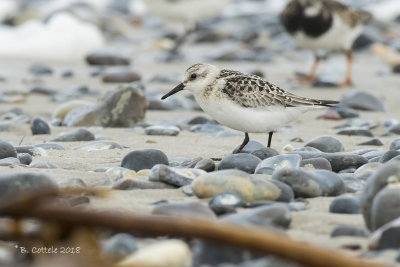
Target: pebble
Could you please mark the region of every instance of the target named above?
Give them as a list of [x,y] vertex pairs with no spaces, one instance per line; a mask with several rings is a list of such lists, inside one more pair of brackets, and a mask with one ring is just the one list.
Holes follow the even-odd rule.
[[64,118],[63,123],[67,126],[91,126],[114,127],[130,127],[144,118],[147,106],[147,102],[142,90],[130,84],[124,84],[118,86],[116,89],[109,91],[96,103],[91,105],[84,105],[70,111]]
[[354,173],[354,177],[358,179],[365,180],[367,180],[371,175],[375,173],[375,172],[382,164],[378,162],[370,162],[368,163],[363,165],[357,169],[356,170]]
[[356,136],[360,136],[373,137],[373,136],[372,132],[368,129],[363,128],[359,127],[349,127],[338,131],[336,134],[341,135]]
[[394,140],[390,143],[389,148],[391,150],[396,150],[400,149],[400,138],[398,138]]
[[108,69],[106,69],[102,74],[102,81],[105,83],[130,83],[141,80],[141,76],[137,73],[133,71],[128,68],[116,67]]
[[168,203],[156,205],[152,211],[152,214],[157,215],[164,215],[176,217],[181,217],[197,219],[216,219],[216,216],[212,210],[208,207],[198,202],[179,202],[177,203]]
[[329,136],[318,136],[320,137],[316,137],[309,141],[303,146],[308,147],[313,147],[323,152],[332,153],[336,152],[340,152],[344,150],[344,147],[342,143],[337,139],[333,137]]
[[340,197],[336,197],[331,203],[329,208],[329,212],[333,213],[348,214],[359,214],[360,212],[360,204],[359,199],[355,197],[346,196],[342,196]]
[[28,153],[19,153],[18,152],[17,157],[21,164],[28,165],[32,162],[32,156]]
[[245,226],[247,225],[267,228],[276,227],[286,229],[288,228],[291,222],[292,218],[290,211],[287,205],[278,203],[275,204],[254,208],[248,211],[241,213],[229,215],[224,217],[222,221],[238,224]]
[[51,133],[50,128],[47,122],[43,120],[43,119],[39,117],[36,117],[31,120],[31,125],[30,125],[32,133],[32,135],[50,134]]
[[[261,143],[257,141],[251,140],[244,146],[240,153],[251,153],[255,151],[261,149],[266,147]],[[237,150],[240,146],[240,144],[234,148],[233,152]]]
[[[391,182],[400,180],[400,165],[394,162],[382,165],[368,180],[361,196],[361,206],[363,217],[368,229],[375,230],[384,224],[400,215],[400,209],[397,214],[393,213],[398,207],[398,206],[394,199],[390,200],[392,202],[385,202],[386,197],[389,196],[397,198],[396,192],[400,192],[398,189],[388,189],[380,195],[379,203],[377,203],[377,195]],[[377,210],[378,205],[384,210]]]
[[54,95],[58,93],[58,91],[55,87],[45,84],[38,84],[36,85],[32,85],[29,89],[29,93],[32,94],[50,95]]
[[169,165],[168,157],[160,150],[152,149],[146,149],[142,150],[136,150],[131,152],[124,156],[121,165],[122,167],[137,171],[144,169],[150,169],[157,164]]
[[268,158],[260,162],[257,166],[255,170],[255,173],[271,174],[276,171],[282,169],[296,169],[300,167],[301,158],[302,157],[296,154],[285,154],[283,155],[279,155]]
[[31,74],[36,75],[49,75],[53,74],[53,71],[51,67],[45,64],[41,63],[35,63],[31,65],[30,66],[28,70]]
[[0,141],[0,159],[11,157],[17,158],[17,150],[9,143],[4,141]]
[[41,144],[38,144],[33,147],[38,148],[46,150],[64,150],[66,149],[62,146],[56,143],[45,143]]
[[377,146],[382,146],[384,145],[381,140],[377,138],[374,138],[369,140],[356,144],[359,145]]
[[261,159],[262,160],[275,156],[279,155],[279,154],[275,149],[266,147],[264,147],[259,149],[258,149],[251,152],[251,154]]
[[365,181],[363,181],[354,177],[353,176],[346,173],[345,174],[341,174],[342,179],[345,184],[347,193],[352,193],[359,192],[364,187]]
[[337,172],[347,169],[352,168],[357,168],[369,162],[365,157],[352,153],[335,153],[313,152],[293,151],[289,153],[300,155],[303,160],[307,159],[316,158],[323,158],[327,159],[330,163],[332,167],[332,171]]
[[33,161],[29,164],[29,168],[33,168],[48,169],[53,169],[57,168],[57,166],[51,163],[46,162],[42,161],[35,161],[37,160]]
[[177,187],[181,187],[192,183],[198,176],[206,173],[206,171],[198,169],[188,168],[175,168],[160,164],[156,164],[158,165],[153,166],[149,175],[149,180],[152,181],[163,182]]
[[400,123],[399,123],[397,124],[396,124],[388,128],[387,132],[390,133],[398,134],[399,136],[400,132]]
[[207,159],[203,159],[199,161],[198,161],[194,167],[196,169],[201,169],[206,171],[207,172],[212,172],[216,170],[216,166],[213,160],[206,158]]
[[208,204],[210,209],[214,211],[215,214],[219,215],[237,212],[234,210],[238,207],[243,207],[245,203],[244,202],[241,198],[234,194],[226,193],[222,193],[215,196],[210,200]]
[[147,135],[152,135],[171,136],[176,136],[180,133],[180,129],[178,127],[174,126],[155,125],[144,128]]
[[217,171],[198,176],[192,184],[193,193],[199,198],[206,198],[213,197],[221,193],[228,193],[235,194],[246,202],[251,202],[259,200],[277,200],[283,192],[273,183],[265,179],[251,177],[248,173],[237,170],[223,170],[221,171]]
[[113,182],[110,178],[106,177],[96,182],[91,186],[96,187],[107,187],[112,185],[113,183]]
[[381,156],[381,157],[379,161],[379,162],[384,163],[385,163],[390,160],[394,158],[399,155],[400,155],[400,151],[394,150],[390,150],[386,152]]
[[300,166],[306,169],[322,169],[330,171],[332,171],[332,167],[330,163],[327,159],[323,158],[312,158],[308,159],[305,159],[300,162]]
[[245,153],[241,153],[237,154],[232,154],[228,156],[223,158],[218,166],[218,170],[232,169],[236,169],[241,170],[248,173],[253,174],[257,166],[261,161],[262,160],[253,155]]
[[20,160],[17,158],[11,157],[6,158],[0,159],[0,166],[11,166],[20,164]]
[[59,135],[54,139],[51,141],[60,142],[66,142],[85,141],[93,141],[95,138],[94,134],[87,130],[83,128],[78,128],[80,129],[73,130]]
[[93,103],[88,101],[82,100],[72,100],[67,102],[66,102],[57,107],[52,114],[52,118],[54,119],[58,119],[62,122],[63,122],[66,115],[73,110],[80,107],[83,107],[92,105]]
[[126,148],[126,147],[116,142],[112,141],[107,141],[103,140],[101,141],[93,141],[86,144],[81,145],[72,149],[77,150],[82,150],[90,152],[91,151],[98,151],[114,149],[121,149]]
[[393,219],[395,220],[389,222],[378,229],[374,232],[372,234],[370,238],[369,244],[369,248],[375,250],[396,249],[400,249],[400,218]]
[[369,92],[360,90],[353,90],[343,95],[340,101],[340,105],[343,106],[352,108],[357,110],[370,111],[385,111],[386,109],[384,104],[380,98],[373,94]]
[[158,241],[156,243],[142,247],[134,253],[128,256],[117,264],[120,267],[130,267],[134,266],[147,267],[172,267],[170,266],[179,267],[187,267],[192,266],[192,254],[188,245],[183,241],[175,239],[166,240]]
[[57,184],[61,187],[86,187],[86,183],[80,178],[69,178],[71,179],[67,179],[60,182]]
[[296,197],[300,197],[309,198],[323,196],[336,196],[345,193],[345,186],[340,176],[332,172],[324,170],[305,171],[300,169],[283,169],[276,171],[271,178],[280,181],[290,186],[293,190]]
[[138,249],[137,239],[132,236],[132,235],[125,233],[117,233],[106,240],[102,242],[102,250],[111,261],[117,261],[121,260]]
[[51,190],[57,190],[57,185],[53,182],[51,178],[45,174],[41,173],[23,172],[17,173],[10,173],[0,174],[0,196],[5,198],[10,197],[16,197],[20,193],[24,191]]
[[143,179],[119,179],[121,180],[117,180],[112,186],[112,189],[121,190],[146,189],[175,189],[175,187],[161,182],[156,182],[150,181]]
[[107,66],[120,65],[130,65],[130,59],[127,57],[115,52],[108,50],[95,50],[97,51],[92,51],[87,54],[86,57],[86,62],[90,65],[98,65],[102,66],[109,65]]
[[61,77],[64,78],[70,78],[74,76],[74,72],[71,70],[65,70],[61,73]]
[[190,132],[199,133],[215,133],[224,130],[224,127],[218,124],[197,124],[190,127]]
[[359,113],[358,111],[354,109],[341,106],[338,106],[333,108],[333,110],[337,112],[340,116],[343,119],[354,118],[359,117]]
[[[400,185],[397,181],[397,184],[390,184],[382,189],[375,195],[371,209],[371,226],[373,230],[375,230],[387,223],[399,217],[400,215],[400,208],[398,204],[400,201]],[[389,177],[390,180],[394,177]]]
[[188,121],[187,122],[188,125],[206,124],[215,124],[215,121],[209,119],[203,116],[197,116],[193,118]]
[[332,230],[332,231],[330,235],[332,237],[347,236],[364,237],[368,237],[370,233],[369,232],[366,228],[356,226],[352,225],[341,225],[336,227]]

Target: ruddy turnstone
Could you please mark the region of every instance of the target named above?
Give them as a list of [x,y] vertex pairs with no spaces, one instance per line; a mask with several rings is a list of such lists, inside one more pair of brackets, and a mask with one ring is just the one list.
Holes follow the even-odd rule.
[[291,0],[283,10],[280,17],[284,27],[296,44],[300,47],[310,49],[314,52],[315,59],[309,74],[303,80],[307,82],[313,82],[317,66],[320,60],[317,50],[345,50],[347,59],[347,68],[345,80],[338,86],[352,86],[352,52],[351,48],[355,40],[360,34],[362,30],[362,25],[371,18],[370,13],[362,10],[352,10],[344,4],[334,0]]
[[187,69],[182,82],[168,93],[161,98],[164,99],[184,89],[191,91],[200,107],[214,119],[218,122],[233,129],[241,131],[245,133],[245,138],[240,147],[233,152],[238,154],[249,141],[249,137],[248,133],[269,133],[268,144],[270,148],[273,132],[279,128],[294,120],[304,112],[320,106],[324,106],[329,107],[338,103],[337,101],[311,99],[295,95],[284,90],[255,75],[242,73],[238,71],[220,69],[215,66],[208,64],[195,64]]

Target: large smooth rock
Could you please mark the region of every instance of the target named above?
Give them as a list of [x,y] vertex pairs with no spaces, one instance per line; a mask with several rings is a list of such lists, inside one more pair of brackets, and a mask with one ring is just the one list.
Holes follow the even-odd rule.
[[83,141],[91,141],[95,139],[95,138],[94,134],[87,130],[83,128],[78,129],[74,130],[73,130],[69,132],[61,134],[51,141],[60,142],[64,142]]
[[9,143],[4,141],[0,141],[0,159],[11,157],[17,157],[17,153],[16,148]]
[[151,169],[154,165],[159,164],[169,165],[168,157],[160,150],[152,149],[146,149],[144,150],[136,150],[131,152],[123,157],[121,165],[122,167],[137,171],[144,169]]
[[287,184],[292,188],[294,192],[296,197],[305,197],[307,198],[323,196],[336,196],[345,193],[345,185],[340,176],[332,172],[324,170],[306,171],[299,169],[282,169],[277,171],[273,174],[272,179],[280,181]]
[[[391,219],[396,216],[400,216],[400,208],[397,212],[399,213],[387,214],[386,211],[380,211],[388,215],[383,218],[378,218],[377,213],[372,211],[374,205],[375,207],[374,209],[376,212],[378,207],[383,206],[392,212],[395,210],[397,210],[398,204],[397,202],[390,202],[392,200],[385,198],[396,192],[391,191],[396,189],[389,189],[384,193],[381,194],[379,203],[375,204],[376,198],[379,192],[384,188],[390,183],[400,181],[400,165],[395,162],[391,162],[381,166],[368,180],[364,188],[363,192],[361,196],[361,206],[364,220],[369,230],[376,230],[380,226],[386,223]],[[386,199],[389,201],[386,203]]]
[[33,135],[50,134],[50,128],[46,121],[39,117],[36,117],[31,120],[31,126],[30,124],[31,130]]
[[220,170],[231,169],[236,169],[244,171],[248,173],[253,174],[257,166],[261,161],[259,158],[253,155],[246,153],[240,153],[238,154],[232,154],[228,156],[223,158],[218,166],[219,171]]
[[259,178],[255,178],[242,171],[236,170],[221,170],[223,171],[218,171],[201,175],[192,183],[192,190],[195,195],[200,198],[206,198],[213,197],[221,193],[231,193],[237,195],[246,202],[251,202],[259,200],[278,200],[282,192],[279,187],[266,179]]
[[181,187],[192,183],[194,179],[200,175],[204,174],[207,172],[199,169],[187,168],[175,168],[160,164],[156,164],[151,170],[149,177],[149,181],[154,181],[163,182],[177,187]]
[[0,175],[0,197],[14,197],[21,192],[26,191],[53,190],[57,190],[57,186],[52,180],[49,176],[39,173],[25,172],[23,173],[6,173]]
[[354,197],[346,196],[342,197],[338,197],[333,200],[330,205],[329,210],[331,213],[350,214],[359,214],[360,212],[360,206],[359,199]]
[[147,102],[143,93],[141,90],[128,84],[129,85],[121,85],[114,90],[109,91],[102,97],[98,103],[87,106],[82,106],[69,112],[64,119],[64,124],[67,126],[92,126],[115,127],[129,127],[140,121],[144,118],[147,106]]
[[331,136],[319,136],[308,141],[304,146],[307,147],[313,147],[323,152],[333,153],[336,152],[340,152],[344,150],[344,147],[342,143],[337,139]]
[[369,92],[360,90],[353,90],[343,95],[340,101],[340,105],[344,106],[359,110],[374,111],[385,111],[386,109],[384,104],[380,98],[373,94]]

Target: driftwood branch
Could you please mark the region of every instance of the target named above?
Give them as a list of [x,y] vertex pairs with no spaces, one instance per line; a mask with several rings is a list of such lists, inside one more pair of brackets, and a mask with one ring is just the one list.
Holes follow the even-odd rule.
[[33,218],[48,222],[55,222],[73,226],[85,226],[105,228],[121,232],[151,236],[170,236],[192,238],[200,238],[205,240],[234,245],[268,254],[272,254],[282,258],[310,266],[318,266],[334,267],[341,266],[362,267],[385,266],[384,264],[352,257],[338,251],[334,251],[291,240],[287,237],[264,229],[242,227],[226,223],[195,219],[187,219],[155,215],[139,215],[131,213],[117,214],[105,211],[94,211],[87,208],[79,209],[58,205],[50,204],[49,198],[54,198],[54,192],[48,192],[40,195],[36,194],[16,200],[0,207],[0,216],[5,216],[17,218]]

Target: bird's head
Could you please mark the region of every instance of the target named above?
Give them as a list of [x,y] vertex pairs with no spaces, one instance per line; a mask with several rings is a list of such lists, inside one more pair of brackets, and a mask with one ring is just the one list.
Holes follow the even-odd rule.
[[218,68],[212,65],[208,64],[199,63],[189,67],[186,71],[182,82],[168,93],[161,98],[164,99],[182,90],[186,89],[190,91],[195,95],[200,94],[204,90],[211,84],[214,82],[220,71]]
[[308,17],[313,17],[317,16],[321,13],[323,6],[323,1],[321,0],[297,0],[298,4],[302,7],[304,15]]

